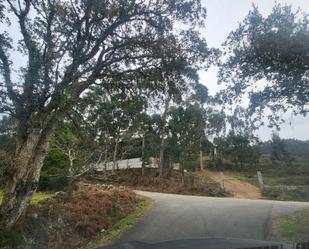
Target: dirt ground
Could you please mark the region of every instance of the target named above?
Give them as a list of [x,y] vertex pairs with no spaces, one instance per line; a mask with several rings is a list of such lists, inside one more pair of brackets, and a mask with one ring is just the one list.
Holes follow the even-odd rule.
[[[229,175],[224,175],[224,184],[225,190],[232,194],[234,198],[249,199],[261,199],[262,195],[259,189],[255,186],[249,183],[236,179]],[[206,175],[214,180],[218,182],[220,181],[220,172],[212,171],[205,170],[205,171],[201,173]]]

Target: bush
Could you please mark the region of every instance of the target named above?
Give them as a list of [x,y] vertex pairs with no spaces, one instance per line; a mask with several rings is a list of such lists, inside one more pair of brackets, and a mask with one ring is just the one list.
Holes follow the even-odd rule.
[[263,196],[270,199],[285,201],[309,201],[309,188],[298,188],[294,190],[289,190],[284,188],[276,187],[267,187],[263,192]]
[[239,166],[232,162],[221,158],[220,157],[216,157],[212,160],[210,160],[206,162],[206,167],[210,169],[217,170],[229,170],[231,171],[240,169],[239,168]]
[[38,190],[43,191],[57,191],[64,190],[68,185],[69,178],[62,176],[50,176],[48,173],[44,172],[43,171],[40,177],[39,186]]
[[57,151],[51,150],[46,157],[44,161],[44,165],[43,166],[39,183],[39,190],[52,191],[56,191],[63,190],[68,184],[68,179],[64,176],[66,172],[68,169],[68,161],[65,155]]
[[194,171],[198,168],[200,167],[199,162],[198,160],[189,160],[184,163],[185,166],[185,169],[190,171]]

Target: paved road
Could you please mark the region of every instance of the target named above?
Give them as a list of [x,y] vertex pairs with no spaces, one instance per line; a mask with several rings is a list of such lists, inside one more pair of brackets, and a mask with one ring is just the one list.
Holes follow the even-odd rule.
[[190,196],[137,191],[138,194],[152,198],[154,202],[153,206],[147,214],[133,227],[123,234],[123,236],[116,242],[124,242],[136,240],[146,242],[157,242],[171,240],[191,238],[212,237],[237,238],[247,239],[270,240],[270,233],[271,221],[274,217],[293,212],[300,209],[309,208],[309,203],[293,202],[286,202],[263,200],[255,200]]

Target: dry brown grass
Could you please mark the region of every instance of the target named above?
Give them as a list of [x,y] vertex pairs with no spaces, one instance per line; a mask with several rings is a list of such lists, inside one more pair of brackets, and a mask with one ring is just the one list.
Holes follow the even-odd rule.
[[124,189],[116,189],[105,191],[95,186],[84,186],[75,192],[72,198],[68,201],[59,195],[56,197],[46,201],[40,205],[31,208],[27,216],[21,225],[27,245],[31,248],[40,248],[59,249],[64,248],[68,249],[73,248],[81,248],[93,238],[108,229],[121,219],[133,212],[140,201],[132,190]]
[[120,171],[104,180],[103,182],[119,185],[127,186],[135,189],[147,191],[168,193],[181,194],[199,195],[206,196],[225,196],[228,194],[220,191],[220,187],[219,183],[212,181],[207,181],[199,177],[195,177],[187,175],[185,180],[186,184],[184,186],[180,180],[180,174],[176,171],[173,172],[168,176],[163,177],[160,179],[154,175],[149,174],[145,176],[141,176],[139,171],[129,170],[131,171]]
[[159,192],[167,193],[184,194],[200,195],[207,196],[221,196],[219,185],[215,183],[208,183],[206,184],[200,181],[190,182],[183,185],[179,181],[172,178],[168,179],[164,179],[145,177],[139,177],[138,182],[136,188],[141,190]]

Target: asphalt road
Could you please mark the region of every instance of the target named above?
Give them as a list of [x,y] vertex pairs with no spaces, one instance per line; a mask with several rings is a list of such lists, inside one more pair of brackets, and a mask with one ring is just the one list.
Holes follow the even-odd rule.
[[285,202],[265,200],[251,200],[243,199],[221,198],[190,196],[137,191],[138,194],[148,197],[154,200],[153,206],[146,215],[120,237],[117,243],[122,243],[130,241],[157,242],[180,239],[203,238],[207,237],[214,238],[234,238],[264,240],[270,240],[271,222],[274,217],[293,212],[300,209],[309,208],[309,203],[295,202]]

